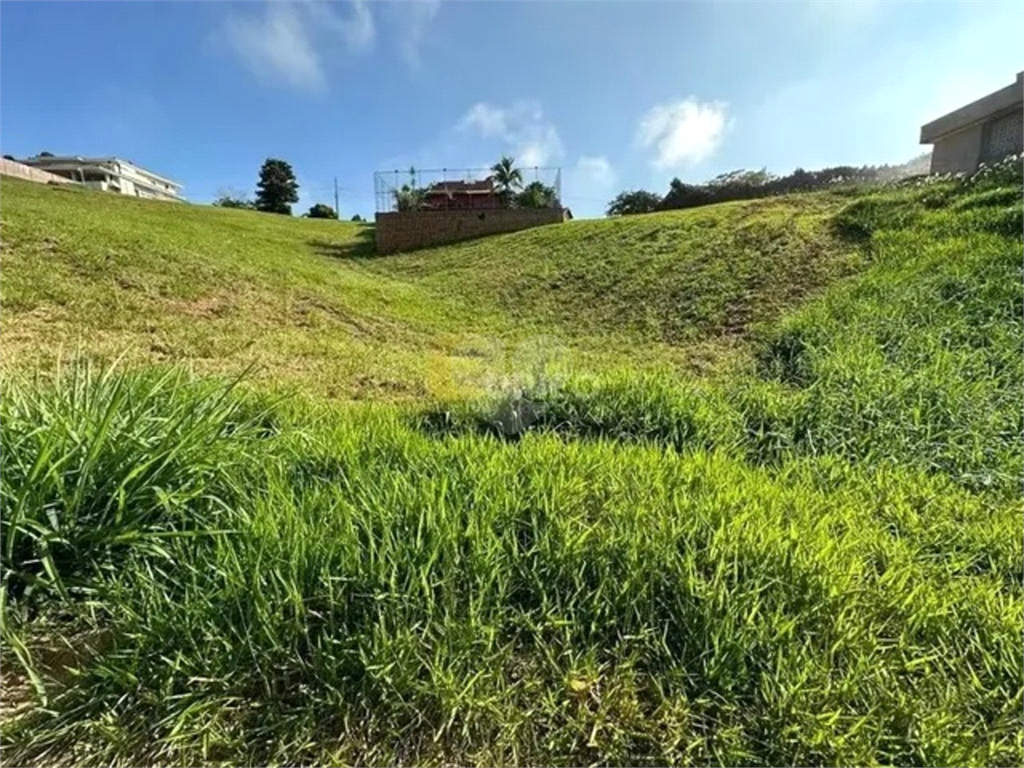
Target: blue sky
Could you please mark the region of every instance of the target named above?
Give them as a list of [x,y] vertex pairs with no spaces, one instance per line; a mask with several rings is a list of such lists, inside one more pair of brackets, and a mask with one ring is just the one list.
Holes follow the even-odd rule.
[[510,152],[524,164],[561,166],[564,200],[578,216],[600,215],[609,199],[622,189],[645,188],[663,193],[674,176],[696,183],[732,169],[766,167],[775,173],[840,164],[898,163],[928,149],[917,144],[920,124],[1013,81],[1021,65],[1021,3],[975,0],[959,3],[861,0],[677,2],[393,2],[153,3],[5,2],[0,10],[0,151],[21,158],[39,153],[121,156],[183,183],[189,200],[208,203],[225,189],[251,195],[262,159],[277,156],[292,163],[301,184],[300,212],[317,201],[333,203],[333,178],[339,179],[342,216],[373,215],[375,169],[477,166]]

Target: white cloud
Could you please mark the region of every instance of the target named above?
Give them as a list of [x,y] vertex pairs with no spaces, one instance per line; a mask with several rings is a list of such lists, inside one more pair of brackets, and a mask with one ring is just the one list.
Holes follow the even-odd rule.
[[564,152],[561,140],[555,128],[551,125],[531,127],[521,133],[517,139],[513,151],[520,165],[525,167],[544,166],[562,156]]
[[336,14],[329,3],[319,0],[311,0],[303,5],[313,25],[338,36],[349,50],[354,52],[368,49],[372,45],[375,34],[373,19],[368,6],[363,0],[352,0],[350,17],[344,18]]
[[314,90],[322,88],[326,82],[323,61],[324,50],[339,42],[348,53],[355,53],[370,48],[374,38],[373,20],[368,7],[360,0],[352,0],[348,17],[337,14],[326,2],[273,3],[266,5],[262,14],[229,15],[224,20],[220,36],[222,41],[257,76],[302,89]]
[[390,0],[374,4],[380,11],[381,17],[389,28],[389,36],[396,47],[399,55],[409,66],[415,69],[421,66],[421,50],[428,37],[430,27],[440,8],[440,0]]
[[644,148],[654,148],[655,155],[651,162],[656,169],[664,170],[697,163],[713,154],[720,144],[727,127],[727,106],[720,102],[701,103],[691,97],[672,104],[657,105],[648,112],[640,122],[637,135],[638,144]]
[[295,87],[317,88],[323,85],[324,77],[317,55],[294,10],[284,5],[270,8],[264,18],[229,16],[225,21],[223,30],[226,41],[247,67],[261,77],[276,77]]
[[616,176],[610,164],[606,158],[581,156],[576,164],[576,177],[589,187],[607,188],[612,186],[615,182]]
[[471,108],[462,119],[459,125],[465,129],[474,129],[484,137],[504,136],[506,132],[505,111],[483,103],[478,103]]
[[443,130],[416,150],[388,156],[378,161],[378,167],[389,169],[408,169],[411,165],[417,168],[482,169],[490,167],[500,155],[511,155],[526,177],[533,180],[532,167],[548,167],[560,164],[565,158],[565,150],[557,129],[545,116],[539,104],[532,100],[521,100],[506,106],[482,101],[471,106],[448,128]]
[[564,150],[560,137],[555,127],[546,120],[539,105],[532,101],[520,101],[505,109],[481,102],[471,107],[456,126],[458,131],[475,133],[484,138],[499,138],[521,167],[543,166],[563,156]]

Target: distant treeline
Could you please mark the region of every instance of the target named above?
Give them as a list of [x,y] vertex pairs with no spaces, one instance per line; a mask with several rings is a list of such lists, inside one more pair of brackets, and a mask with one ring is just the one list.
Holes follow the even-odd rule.
[[703,184],[686,184],[676,177],[672,181],[668,192],[664,197],[642,190],[624,192],[609,203],[607,214],[613,216],[695,207],[729,201],[760,198],[775,195],[818,190],[838,184],[881,183],[890,182],[911,176],[928,174],[929,156],[925,154],[905,164],[855,167],[851,166],[840,166],[811,171],[798,168],[789,175],[778,177],[763,169],[756,171],[740,170],[723,174]]

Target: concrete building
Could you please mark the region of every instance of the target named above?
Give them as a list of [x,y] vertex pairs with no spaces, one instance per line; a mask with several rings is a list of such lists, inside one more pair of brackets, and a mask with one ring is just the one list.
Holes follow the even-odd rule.
[[997,161],[1008,155],[1024,152],[1024,71],[1016,74],[1016,82],[922,126],[920,143],[933,145],[930,173],[974,172],[981,163]]
[[145,170],[127,161],[114,157],[90,158],[86,157],[41,155],[21,161],[26,165],[79,182],[89,187],[142,198],[175,201],[182,201],[180,184]]

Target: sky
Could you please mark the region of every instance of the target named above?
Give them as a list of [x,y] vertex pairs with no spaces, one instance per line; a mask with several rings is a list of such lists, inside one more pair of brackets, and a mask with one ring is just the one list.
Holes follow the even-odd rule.
[[1024,64],[1019,41],[1024,13],[1018,1],[775,0],[700,2],[461,2],[457,0],[253,2],[6,2],[0,6],[0,152],[20,158],[37,154],[116,155],[182,183],[187,199],[204,204],[224,193],[252,196],[262,161],[270,156],[290,162],[301,185],[297,214],[319,201],[332,205],[337,178],[342,217],[373,216],[375,170],[486,167],[507,153],[521,166],[561,167],[562,200],[578,218],[602,215],[610,199],[623,190],[642,188],[664,193],[673,177],[695,184],[731,170],[765,168],[777,174],[842,164],[902,163],[930,149],[917,143],[921,124],[1010,83]]

